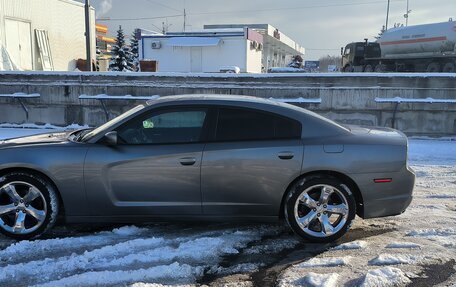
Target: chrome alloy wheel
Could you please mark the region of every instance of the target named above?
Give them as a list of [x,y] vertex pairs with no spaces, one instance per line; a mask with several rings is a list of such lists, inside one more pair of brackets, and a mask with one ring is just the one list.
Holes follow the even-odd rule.
[[333,186],[324,184],[319,184],[308,187],[301,193],[295,203],[294,210],[294,216],[299,227],[307,234],[316,237],[328,237],[340,231],[344,226],[347,221],[349,214],[348,201],[342,192]]
[[2,228],[6,231],[15,234],[28,234],[33,232],[39,228],[43,223],[45,221],[48,207],[45,199],[40,190],[32,184],[20,181],[13,181],[0,187],[0,228]]

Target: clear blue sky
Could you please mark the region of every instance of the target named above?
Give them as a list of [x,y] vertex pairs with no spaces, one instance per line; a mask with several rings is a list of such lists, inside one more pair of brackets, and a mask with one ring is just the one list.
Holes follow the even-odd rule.
[[[268,23],[276,27],[306,48],[305,60],[313,60],[325,55],[339,55],[340,47],[352,41],[361,41],[365,38],[373,39],[385,23],[387,0],[267,0],[263,1],[241,0],[142,0],[91,0],[91,5],[96,8],[98,18],[108,17],[112,19],[123,18],[147,18],[169,16],[175,16],[163,19],[99,21],[109,26],[110,34],[115,35],[115,31],[120,24],[128,35],[136,27],[154,30],[161,27],[163,22],[167,21],[170,31],[183,31],[183,16],[174,15],[182,15],[185,6],[187,14],[187,30],[200,30],[204,24],[245,23]],[[447,21],[452,16],[456,21],[456,0],[409,0],[409,6],[412,11],[409,17],[409,25]],[[406,23],[403,16],[406,11],[406,0],[391,0],[389,27],[396,23]]]

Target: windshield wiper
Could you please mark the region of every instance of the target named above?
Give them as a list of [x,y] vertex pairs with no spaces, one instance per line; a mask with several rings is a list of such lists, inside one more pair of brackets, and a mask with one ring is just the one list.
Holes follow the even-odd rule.
[[92,130],[93,129],[85,129],[83,130],[79,130],[74,132],[69,136],[73,138],[70,140],[72,140],[76,142],[81,142],[84,136]]

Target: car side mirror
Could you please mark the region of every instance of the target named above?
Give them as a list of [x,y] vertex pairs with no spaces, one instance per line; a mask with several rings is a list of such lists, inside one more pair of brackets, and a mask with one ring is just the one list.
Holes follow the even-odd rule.
[[117,145],[118,141],[117,131],[111,131],[109,132],[108,132],[104,135],[104,139],[105,143],[109,146],[113,146]]

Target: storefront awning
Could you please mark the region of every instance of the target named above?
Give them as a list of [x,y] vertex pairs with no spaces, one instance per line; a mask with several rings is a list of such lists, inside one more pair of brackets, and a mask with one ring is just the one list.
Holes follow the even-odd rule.
[[168,41],[167,45],[171,46],[192,47],[215,46],[219,45],[219,44],[221,40],[220,38],[212,37],[173,37],[168,40]]

